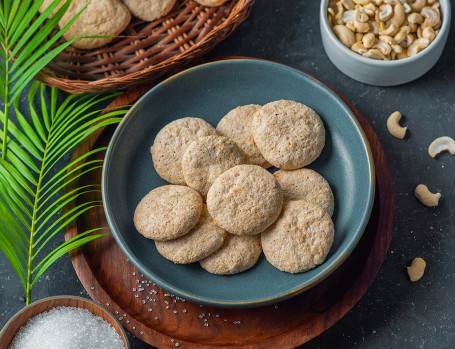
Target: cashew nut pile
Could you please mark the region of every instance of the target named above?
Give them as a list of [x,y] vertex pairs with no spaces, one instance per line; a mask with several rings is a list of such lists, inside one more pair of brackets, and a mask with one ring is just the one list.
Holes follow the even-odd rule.
[[413,56],[429,46],[438,34],[441,26],[441,17],[439,9],[439,0],[330,0],[328,10],[328,21],[334,33],[342,43],[353,51],[365,57],[381,60],[391,60],[402,59]]

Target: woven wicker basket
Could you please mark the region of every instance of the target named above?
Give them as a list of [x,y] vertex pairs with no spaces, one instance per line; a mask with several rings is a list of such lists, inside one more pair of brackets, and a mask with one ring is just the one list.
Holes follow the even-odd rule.
[[169,15],[153,22],[145,22],[134,17],[124,33],[109,44],[99,49],[93,50],[82,50],[72,47],[68,48],[58,56],[44,69],[38,74],[36,78],[48,85],[53,86],[72,93],[93,92],[125,89],[134,85],[146,82],[150,83],[157,79],[167,72],[180,68],[207,53],[230,34],[241,22],[247,18],[254,0],[232,0],[219,7],[204,7],[191,0],[179,0]]

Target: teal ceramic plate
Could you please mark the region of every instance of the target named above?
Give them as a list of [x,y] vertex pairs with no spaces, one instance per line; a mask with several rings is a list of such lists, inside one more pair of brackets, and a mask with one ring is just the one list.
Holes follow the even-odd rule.
[[[112,137],[105,159],[102,188],[105,211],[110,228],[119,246],[131,262],[147,277],[161,287],[178,296],[199,303],[223,307],[247,307],[264,305],[280,301],[302,292],[320,282],[334,271],[348,256],[359,240],[368,221],[374,198],[374,174],[373,161],[367,140],[352,112],[334,92],[308,75],[292,68],[277,63],[255,60],[228,60],[198,66],[173,76],[150,90],[133,106]],[[333,246],[325,262],[316,268],[305,273],[294,275],[278,271],[262,256],[256,265],[248,271],[233,276],[217,276],[204,271],[197,263],[189,265],[176,265],[159,255],[152,240],[144,239],[135,229],[133,223],[133,213],[141,198],[154,188],[167,184],[155,171],[150,154],[150,148],[158,131],[167,124],[176,119],[189,116],[203,118],[214,126],[228,112],[239,105],[254,104],[263,104],[280,99],[288,99],[304,103],[318,112],[326,127],[326,145],[320,157],[309,167],[321,173],[332,186],[335,197],[335,211],[333,217],[336,232]]]

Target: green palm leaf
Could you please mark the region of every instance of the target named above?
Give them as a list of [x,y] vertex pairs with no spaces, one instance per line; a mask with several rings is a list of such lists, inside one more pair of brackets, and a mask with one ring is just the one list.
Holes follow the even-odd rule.
[[[104,152],[106,148],[95,149],[73,160],[56,171],[49,171],[60,164],[64,156],[82,140],[101,128],[118,123],[125,110],[104,110],[104,114],[100,115],[102,110],[94,108],[101,102],[118,95],[118,93],[108,93],[101,95],[70,95],[60,104],[57,100],[57,92],[55,88],[50,89],[49,104],[46,97],[46,90],[43,85],[36,82],[30,88],[29,100],[31,123],[27,122],[16,103],[15,108],[19,116],[17,124],[10,123],[11,137],[7,137],[8,147],[8,155],[6,159],[0,159],[0,247],[19,277],[26,293],[27,302],[30,302],[32,286],[47,268],[60,257],[71,250],[106,234],[97,229],[80,234],[65,242],[48,254],[44,255],[45,248],[63,229],[84,213],[94,208],[103,206],[100,200],[84,202],[83,197],[88,194],[100,192],[99,185],[87,185],[76,187],[70,191],[64,189],[85,174],[100,168],[103,160],[92,159],[97,153]],[[72,208],[61,214],[63,208],[70,203],[74,203]],[[5,124],[4,114],[0,114],[0,126]],[[40,104],[39,108],[35,108],[35,103]]]

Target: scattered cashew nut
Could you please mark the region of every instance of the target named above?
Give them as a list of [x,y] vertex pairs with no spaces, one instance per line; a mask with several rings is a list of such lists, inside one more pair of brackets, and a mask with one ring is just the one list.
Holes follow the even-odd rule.
[[424,274],[425,269],[426,267],[426,263],[424,259],[417,257],[419,258],[414,258],[410,266],[407,267],[407,271],[411,282],[415,282],[421,279]]
[[415,191],[415,195],[418,200],[424,205],[428,207],[434,207],[438,206],[439,199],[441,198],[441,193],[431,193],[426,185],[422,184],[420,184],[416,187]]
[[446,136],[435,139],[430,145],[428,151],[429,155],[434,158],[440,153],[443,151],[447,151],[453,155],[455,154],[455,140],[450,137]]
[[392,113],[387,120],[387,127],[390,134],[397,138],[402,139],[404,138],[406,133],[407,127],[401,127],[399,124],[400,118],[401,120],[402,115],[399,111],[395,111],[397,112]]

